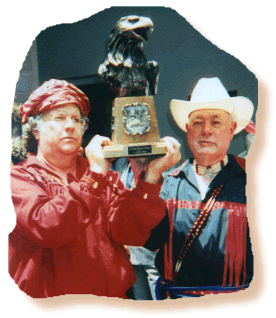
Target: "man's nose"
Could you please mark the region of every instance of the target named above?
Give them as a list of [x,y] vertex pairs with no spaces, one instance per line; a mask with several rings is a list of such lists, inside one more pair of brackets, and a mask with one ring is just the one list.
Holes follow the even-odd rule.
[[212,133],[212,127],[211,123],[207,122],[205,122],[202,127],[202,135],[207,136],[211,135]]
[[67,117],[65,123],[65,129],[73,129],[75,128],[74,121],[71,119],[73,118]]

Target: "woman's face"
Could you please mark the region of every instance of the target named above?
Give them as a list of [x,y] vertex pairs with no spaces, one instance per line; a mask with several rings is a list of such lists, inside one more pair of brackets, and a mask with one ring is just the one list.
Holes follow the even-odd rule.
[[42,121],[39,123],[38,128],[34,135],[38,142],[38,148],[44,155],[52,153],[63,155],[72,155],[77,154],[81,145],[82,141],[83,129],[83,125],[79,108],[73,104],[68,104],[68,105],[59,107],[48,112],[42,115]]

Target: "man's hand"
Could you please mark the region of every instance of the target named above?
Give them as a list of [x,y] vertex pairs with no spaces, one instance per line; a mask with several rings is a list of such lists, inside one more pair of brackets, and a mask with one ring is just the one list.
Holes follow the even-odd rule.
[[90,169],[92,171],[106,175],[108,170],[110,169],[110,161],[104,158],[103,147],[107,145],[112,145],[112,143],[110,139],[99,135],[95,135],[89,143],[85,149],[85,153],[89,163]]
[[150,161],[151,157],[139,158],[129,158],[133,172],[136,177],[143,171],[145,171],[144,180],[150,183],[158,183],[162,176],[163,172],[174,166],[181,158],[180,149],[180,144],[177,140],[172,137],[165,137],[161,139],[165,144],[167,151],[166,155]]
[[150,161],[147,167],[146,172],[144,178],[145,181],[152,183],[158,183],[162,176],[163,172],[164,172],[175,165],[181,158],[180,148],[181,146],[179,142],[175,139],[172,137],[165,137],[160,140],[166,143],[165,144],[167,151],[166,155],[162,157]]

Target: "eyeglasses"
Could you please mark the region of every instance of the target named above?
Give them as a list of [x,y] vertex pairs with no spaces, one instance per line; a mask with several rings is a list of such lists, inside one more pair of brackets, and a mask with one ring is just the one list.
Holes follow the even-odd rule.
[[46,121],[51,121],[59,123],[63,125],[65,125],[68,121],[69,120],[71,121],[73,125],[77,127],[81,127],[85,125],[85,120],[78,116],[75,116],[61,115],[58,114],[53,116],[48,116],[46,115],[43,119]]

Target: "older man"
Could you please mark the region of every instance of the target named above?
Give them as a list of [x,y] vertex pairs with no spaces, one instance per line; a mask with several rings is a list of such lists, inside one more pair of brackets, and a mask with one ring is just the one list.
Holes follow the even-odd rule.
[[123,244],[143,245],[149,236],[151,229],[159,223],[165,213],[165,203],[159,197],[160,188],[162,183],[162,173],[179,160],[179,145],[171,138],[164,140],[168,150],[164,157],[151,161],[147,166],[143,178],[139,178],[136,188],[132,191],[127,190],[119,180],[119,175],[109,170],[110,162],[103,157],[103,146],[111,144],[110,139],[96,135],[85,149],[86,159],[79,155],[80,148],[90,106],[88,99],[76,86],[65,81],[52,79],[34,91],[26,102],[21,106],[22,138],[23,153],[29,153],[28,159],[11,168],[11,182],[12,198],[16,215],[16,226],[9,236],[9,273],[21,290],[34,298],[42,298],[68,294],[91,294],[125,298],[126,291],[135,283],[135,276]]
[[[171,112],[176,122],[187,134],[188,144],[195,158],[187,160],[177,169],[166,177],[161,192],[161,197],[167,202],[168,214],[158,227],[153,230],[151,237],[145,246],[152,249],[156,249],[165,241],[165,246],[160,249],[156,259],[156,265],[160,273],[164,274],[165,280],[159,286],[164,286],[172,298],[203,295],[207,293],[228,292],[240,290],[248,286],[253,276],[253,260],[246,214],[246,197],[245,193],[246,179],[244,160],[238,157],[227,154],[230,143],[234,135],[247,126],[253,114],[253,106],[250,100],[244,97],[236,97],[230,98],[226,90],[218,78],[203,78],[197,84],[192,94],[190,102],[171,100]],[[157,288],[158,298],[161,299],[161,288]]]

